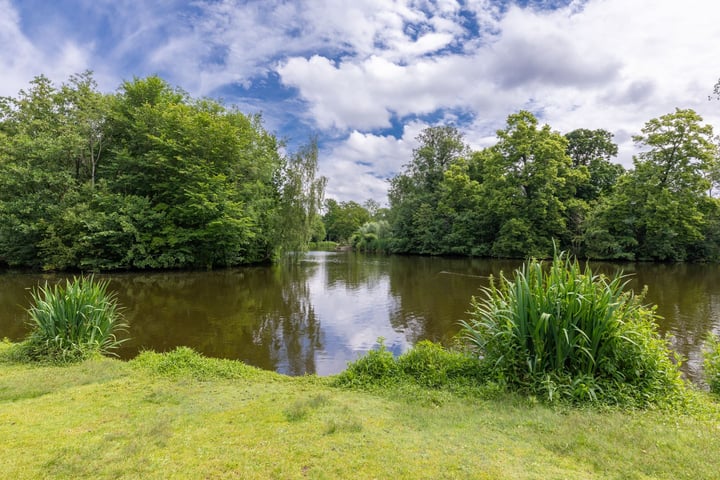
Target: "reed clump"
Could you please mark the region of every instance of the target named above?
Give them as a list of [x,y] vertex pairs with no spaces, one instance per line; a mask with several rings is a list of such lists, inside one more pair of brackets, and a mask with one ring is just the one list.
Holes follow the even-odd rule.
[[510,387],[551,401],[592,402],[638,407],[679,402],[684,398],[685,387],[678,368],[679,361],[670,350],[667,341],[657,332],[655,308],[642,304],[642,297],[627,289],[627,278],[620,273],[611,278],[593,273],[589,265],[582,269],[577,261],[562,253],[556,253],[549,267],[540,261],[529,260],[509,278],[502,274],[485,288],[483,298],[473,298],[469,320],[461,322],[463,338],[478,351],[491,376]]
[[94,355],[114,355],[114,351],[126,340],[118,338],[118,334],[127,330],[127,325],[123,320],[115,293],[108,291],[108,281],[97,281],[91,276],[66,280],[65,284],[47,285],[34,289],[31,294],[32,298],[32,305],[28,310],[31,331],[25,341],[17,345],[12,357],[17,360],[57,363],[66,363],[84,360]]

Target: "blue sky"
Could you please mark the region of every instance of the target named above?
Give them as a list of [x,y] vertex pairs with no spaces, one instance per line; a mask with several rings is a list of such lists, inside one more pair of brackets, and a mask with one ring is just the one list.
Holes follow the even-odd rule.
[[291,149],[316,134],[321,142],[320,173],[328,177],[327,196],[340,200],[385,200],[388,179],[410,160],[416,137],[426,126],[451,122],[460,128],[473,149],[491,145],[508,114],[526,108],[536,113],[541,121],[564,133],[576,128],[604,128],[614,133],[620,147],[619,162],[629,166],[636,149],[631,140],[647,120],[681,108],[695,108],[720,134],[720,102],[707,99],[720,75],[720,2],[713,0],[503,0],[293,0],[161,0],[150,2],[130,0],[0,0],[0,95],[16,95],[35,75],[44,74],[61,84],[70,74],[92,69],[103,91],[112,91],[124,80],[156,73],[195,96],[210,96],[238,106],[246,113],[262,112],[267,128],[286,140]]

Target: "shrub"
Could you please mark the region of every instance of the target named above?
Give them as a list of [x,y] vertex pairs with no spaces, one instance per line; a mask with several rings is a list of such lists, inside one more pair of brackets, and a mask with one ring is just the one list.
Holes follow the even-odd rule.
[[279,379],[284,377],[278,374],[273,374],[245,364],[236,360],[208,358],[188,347],[177,347],[169,352],[159,353],[152,351],[143,351],[131,361],[132,365],[150,374],[172,378],[191,378],[201,381],[217,379],[236,379],[257,377],[263,375],[267,378]]
[[65,286],[61,285],[39,287],[32,292],[33,305],[28,310],[32,329],[27,339],[18,346],[17,358],[35,361],[46,361],[61,363],[81,360],[95,354],[110,354],[127,339],[117,339],[116,333],[127,330],[127,324],[123,322],[116,299],[116,295],[107,291],[108,281],[95,281],[93,277],[82,277],[66,280]]
[[710,391],[716,394],[720,394],[720,337],[710,334],[709,333],[706,339],[703,357],[704,371],[705,379],[710,389]]
[[408,351],[397,358],[384,346],[383,339],[379,339],[379,349],[371,351],[356,361],[349,364],[347,369],[336,377],[335,385],[359,387],[372,387],[403,383],[433,388],[460,388],[479,385],[485,378],[481,369],[481,365],[477,358],[469,353],[450,350],[429,341],[421,341]]
[[510,386],[550,400],[565,399],[637,406],[669,402],[679,399],[684,390],[678,367],[671,359],[667,342],[657,334],[654,309],[641,304],[642,297],[625,290],[627,281],[620,273],[609,279],[602,275],[594,275],[589,267],[582,271],[578,263],[562,253],[556,253],[551,266],[546,269],[541,261],[530,260],[509,279],[501,274],[499,280],[492,279],[483,300],[472,299],[471,320],[461,323],[461,336],[479,351],[484,362],[496,377]]
[[437,344],[429,341],[421,341],[410,350],[397,359],[398,366],[401,373],[421,385],[434,388],[446,386],[455,383],[471,383],[475,381],[479,381],[482,377],[477,359],[467,353],[448,350]]
[[350,243],[356,251],[371,252],[384,252],[388,251],[388,245],[391,233],[391,228],[389,223],[384,220],[374,222],[368,222],[361,226],[351,237]]
[[365,355],[354,362],[348,363],[348,368],[336,377],[336,384],[344,386],[370,386],[392,382],[398,379],[399,370],[398,365],[392,353],[388,350],[384,344],[384,339],[380,338],[378,341],[379,345],[378,349],[371,350]]

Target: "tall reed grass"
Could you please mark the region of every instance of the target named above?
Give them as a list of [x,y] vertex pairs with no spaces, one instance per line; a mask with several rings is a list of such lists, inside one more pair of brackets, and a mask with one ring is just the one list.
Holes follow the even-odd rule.
[[670,401],[679,398],[684,390],[677,364],[673,362],[667,343],[657,332],[654,309],[642,304],[642,297],[626,289],[628,280],[620,272],[611,278],[593,273],[588,265],[583,270],[577,261],[557,252],[549,268],[540,261],[528,261],[509,278],[492,279],[489,287],[484,290],[484,298],[472,300],[470,320],[461,322],[461,336],[478,350],[498,379],[510,385],[553,400],[562,398],[580,401],[640,405]]
[[32,329],[26,341],[20,346],[23,355],[31,360],[46,360],[54,362],[63,362],[80,360],[94,354],[112,354],[126,339],[119,339],[116,334],[127,330],[127,325],[123,320],[114,292],[108,292],[108,281],[97,281],[91,276],[66,280],[65,284],[47,285],[37,288],[31,293],[33,304],[28,310]]

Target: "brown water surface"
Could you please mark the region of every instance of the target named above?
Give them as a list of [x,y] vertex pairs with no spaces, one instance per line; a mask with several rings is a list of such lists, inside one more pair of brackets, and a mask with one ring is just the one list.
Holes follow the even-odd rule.
[[[423,338],[450,344],[457,329],[457,320],[466,317],[470,299],[487,281],[487,276],[504,271],[509,274],[521,262],[500,260],[361,255],[348,252],[310,252],[299,265],[258,266],[207,272],[162,272],[101,275],[111,281],[110,288],[116,291],[130,329],[130,339],[119,354],[124,358],[132,358],[142,349],[165,351],[181,345],[189,346],[208,356],[237,359],[262,368],[293,375],[312,373],[326,375],[340,372],[351,361],[375,346],[379,337],[383,337],[389,349],[398,355]],[[689,360],[683,370],[693,379],[700,379],[702,338],[710,330],[720,334],[720,267],[713,265],[618,264],[595,264],[596,269],[610,274],[620,268],[632,275],[631,286],[636,289],[648,286],[647,302],[657,304],[661,316],[660,329],[673,335],[672,346]],[[51,283],[66,278],[60,274],[0,273],[0,336],[20,341],[27,331],[25,310],[30,304],[30,289],[47,281]]]

